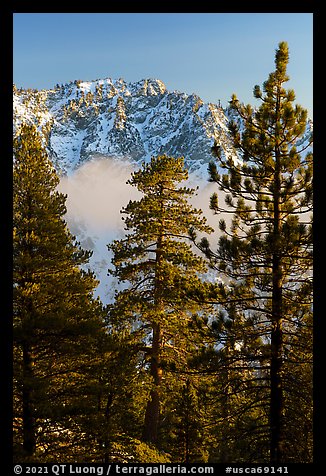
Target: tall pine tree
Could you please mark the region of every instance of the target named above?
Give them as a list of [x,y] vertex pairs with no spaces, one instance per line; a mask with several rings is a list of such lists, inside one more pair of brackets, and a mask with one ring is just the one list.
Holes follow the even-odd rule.
[[14,329],[14,416],[15,456],[20,460],[57,460],[64,456],[67,460],[87,458],[87,451],[94,446],[89,435],[90,415],[96,411],[97,387],[95,375],[100,364],[97,349],[97,341],[103,334],[103,311],[100,302],[93,299],[93,291],[97,283],[92,273],[81,268],[87,264],[90,254],[82,250],[71,235],[63,218],[66,212],[65,196],[56,190],[59,179],[43,147],[35,126],[23,125],[14,140],[13,209],[14,229],[13,247]]
[[[311,340],[306,338],[298,344],[299,335],[311,334],[312,290],[312,219],[309,215],[312,210],[312,154],[309,149],[313,140],[304,141],[307,124],[307,111],[298,105],[293,105],[295,95],[293,90],[286,90],[284,85],[289,79],[286,71],[289,58],[287,42],[280,42],[275,57],[275,71],[270,74],[262,88],[255,86],[254,95],[262,104],[254,110],[250,105],[242,105],[234,94],[229,105],[234,116],[229,125],[235,147],[239,153],[239,161],[222,153],[217,143],[212,150],[218,159],[218,165],[228,173],[220,175],[216,163],[211,162],[209,169],[211,180],[217,183],[225,194],[225,205],[220,205],[217,193],[211,197],[211,208],[217,212],[232,213],[232,223],[228,228],[225,219],[220,220],[221,235],[217,252],[211,250],[206,240],[200,245],[231,286],[225,290],[225,309],[230,313],[231,308],[242,315],[242,319],[253,323],[252,332],[260,335],[266,345],[260,361],[270,369],[267,378],[269,385],[269,448],[271,464],[296,460],[296,454],[303,454],[302,446],[306,448],[307,461],[311,454],[311,420],[307,420],[306,408],[311,406],[311,371]],[[300,413],[299,419],[304,420],[309,442],[304,443],[289,433],[288,428],[292,427],[291,416]],[[305,368],[304,415],[298,404],[295,412],[293,406],[299,387],[295,377],[300,370]]]
[[125,322],[129,322],[130,330],[137,335],[140,350],[144,353],[152,382],[145,414],[143,440],[150,443],[158,443],[160,415],[164,369],[169,363],[183,359],[186,346],[183,345],[189,334],[189,324],[196,306],[188,297],[189,291],[202,285],[198,273],[204,272],[206,268],[204,260],[193,252],[191,245],[187,240],[189,229],[205,232],[211,232],[201,211],[192,207],[187,201],[196,193],[194,189],[179,186],[180,182],[187,180],[188,174],[182,158],[159,156],[132,174],[129,184],[136,187],[144,195],[139,201],[130,201],[123,211],[127,237],[113,242],[109,247],[113,254],[112,262],[116,268],[111,272],[123,283],[127,281],[128,287],[117,293],[114,307]]

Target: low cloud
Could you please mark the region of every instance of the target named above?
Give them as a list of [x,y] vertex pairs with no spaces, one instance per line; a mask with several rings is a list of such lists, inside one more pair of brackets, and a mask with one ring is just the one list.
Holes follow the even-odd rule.
[[[60,182],[59,190],[67,195],[67,222],[73,226],[79,233],[90,229],[94,233],[102,234],[106,232],[110,234],[115,231],[120,234],[123,230],[123,223],[120,210],[128,204],[129,200],[137,200],[141,198],[141,193],[133,186],[126,184],[136,167],[128,161],[109,157],[89,161],[68,177],[63,177]],[[198,184],[199,188],[195,196],[190,199],[190,203],[195,207],[201,209],[209,224],[214,228],[218,228],[218,218],[209,208],[210,197],[217,189],[217,185],[208,182],[206,178],[199,179],[190,176],[187,185],[195,188]]]
[[86,228],[98,233],[117,231],[123,229],[120,211],[131,199],[138,199],[141,195],[135,188],[125,183],[130,177],[134,167],[128,162],[110,158],[92,160],[81,167],[72,175],[61,179],[58,189],[62,192],[68,195],[66,204],[67,206],[67,213],[66,218],[69,225],[70,221],[83,223]]
[[[100,282],[95,294],[100,296],[104,303],[113,301],[114,291],[118,286],[113,278],[107,275],[108,269],[111,265],[112,256],[106,246],[116,239],[121,239],[124,235],[124,224],[120,210],[126,206],[130,200],[139,200],[142,195],[135,187],[125,184],[136,167],[128,161],[109,157],[91,160],[77,170],[70,176],[62,178],[58,188],[60,192],[67,194],[67,213],[65,217],[71,232],[80,243],[83,249],[93,250],[93,255],[90,261],[89,266],[95,273]],[[218,222],[222,215],[215,215],[209,208],[210,195],[217,191],[217,185],[208,182],[205,176],[201,179],[191,175],[187,183],[181,183],[180,186],[199,187],[195,196],[190,199],[190,203],[195,207],[201,209],[208,222],[215,230],[208,238],[214,250],[219,236]]]

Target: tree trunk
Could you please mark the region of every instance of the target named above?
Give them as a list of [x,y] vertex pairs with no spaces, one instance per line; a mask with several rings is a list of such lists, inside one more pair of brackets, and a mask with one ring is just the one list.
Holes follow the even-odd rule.
[[106,426],[104,440],[104,462],[109,464],[110,460],[110,442],[108,433],[109,433],[110,422],[111,412],[111,408],[113,400],[113,396],[111,393],[108,395],[105,413]]
[[[280,200],[281,184],[280,161],[280,154],[278,146],[275,147],[275,163],[274,190],[273,243],[272,272],[272,309],[271,352],[270,381],[270,454],[271,464],[277,464],[281,462],[283,458],[282,449],[282,425],[283,403],[282,374],[282,355],[283,347],[282,324],[282,274],[280,234],[281,214]],[[280,109],[278,105],[277,111]]]
[[[162,378],[162,369],[160,363],[160,357],[163,331],[159,322],[152,322],[153,335],[151,353],[150,372],[153,379],[153,384],[150,394],[150,398],[147,405],[145,417],[143,436],[143,440],[150,443],[156,443],[158,439],[158,432],[160,412],[160,389]],[[154,299],[158,315],[161,313],[164,308],[162,299],[163,279],[161,268],[163,259],[163,246],[164,222],[162,218],[160,231],[157,238],[155,274]],[[160,196],[163,196],[163,185],[161,185]],[[163,200],[161,202],[161,212],[164,209]]]
[[272,311],[273,315],[271,337],[271,356],[270,379],[271,384],[270,393],[270,425],[271,435],[270,450],[271,464],[277,464],[282,462],[282,419],[283,407],[282,370],[282,348],[283,344],[281,307],[282,299],[282,290],[280,282],[278,260],[274,259],[275,272],[273,282],[273,298]]
[[27,456],[31,456],[34,454],[36,447],[35,422],[35,418],[33,404],[33,361],[31,349],[27,343],[23,343],[23,388],[22,392],[23,406],[23,448]]
[[189,399],[188,401],[189,397],[190,384],[189,377],[186,382],[186,387],[187,391],[186,396],[187,394],[187,406],[186,411],[185,438],[185,463],[188,464],[190,463],[190,428],[189,419],[190,415],[189,413],[191,410],[189,403],[188,405]]
[[219,462],[223,463],[227,463],[231,461],[231,456],[229,453],[230,425],[230,404],[229,402],[230,398],[229,393],[231,373],[230,370],[231,361],[230,356],[230,344],[227,342],[225,346],[225,357],[226,361],[225,370],[225,379],[222,390],[221,399],[220,398],[221,406],[221,414],[223,421],[223,427],[227,437],[223,436],[219,444],[220,448],[220,458]]
[[153,338],[151,354],[151,374],[153,378],[153,387],[150,393],[150,398],[148,402],[146,410],[143,434],[143,440],[150,443],[156,443],[158,438],[158,433],[160,410],[160,388],[162,377],[162,369],[160,365],[160,353],[162,334],[159,324],[155,324],[153,327]]

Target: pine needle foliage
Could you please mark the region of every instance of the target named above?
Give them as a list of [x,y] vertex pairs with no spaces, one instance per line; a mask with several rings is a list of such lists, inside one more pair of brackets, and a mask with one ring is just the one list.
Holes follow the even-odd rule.
[[[230,124],[230,131],[239,157],[227,156],[216,144],[212,149],[217,161],[211,163],[209,168],[210,180],[218,184],[220,191],[225,192],[225,202],[219,200],[216,192],[211,199],[211,208],[216,213],[230,214],[232,219],[229,227],[224,220],[220,220],[221,235],[218,248],[215,252],[208,246],[206,241],[202,242],[202,249],[229,286],[223,286],[226,299],[219,302],[232,320],[237,319],[247,324],[251,322],[251,329],[245,324],[249,336],[257,335],[261,340],[260,365],[269,369],[263,372],[269,389],[269,396],[263,409],[265,426],[269,426],[268,448],[259,450],[261,454],[269,455],[271,463],[294,461],[311,461],[311,411],[306,409],[312,405],[311,380],[311,339],[303,339],[298,343],[299,335],[311,334],[312,288],[312,137],[307,139],[307,111],[299,105],[294,105],[295,95],[293,90],[286,90],[284,85],[289,79],[286,71],[289,58],[288,44],[280,41],[275,56],[275,69],[261,87],[255,86],[254,95],[261,103],[257,108],[242,104],[234,94],[229,104],[234,118]],[[305,371],[305,403],[303,412],[294,407],[294,398],[302,380],[296,372]],[[305,424],[307,435],[298,435],[293,424],[294,412],[296,425]],[[240,345],[245,341],[238,333]]]
[[103,335],[104,315],[100,302],[92,297],[97,283],[92,272],[83,270],[89,259],[91,253],[82,250],[69,231],[63,217],[66,212],[65,196],[56,190],[59,180],[42,144],[35,126],[23,125],[14,142],[13,205],[13,266],[14,386],[14,443],[15,457],[20,461],[42,461],[59,460],[62,452],[67,459],[80,458],[82,453],[85,457],[94,444],[89,433],[90,421],[96,409],[97,384],[93,376],[99,365],[99,355],[96,348],[99,337]]
[[144,421],[143,441],[156,444],[159,438],[160,408],[164,369],[174,362],[184,361],[187,347],[184,343],[189,336],[189,325],[198,306],[189,296],[203,285],[199,275],[206,270],[205,260],[193,251],[189,237],[189,231],[207,233],[212,232],[201,212],[187,202],[194,194],[196,190],[178,184],[188,179],[188,173],[184,166],[184,159],[169,157],[164,155],[153,158],[139,170],[133,173],[128,183],[138,189],[143,195],[139,201],[131,201],[122,210],[126,233],[125,239],[116,240],[107,248],[114,253],[112,261],[114,269],[110,271],[121,283],[126,283],[126,288],[117,293],[111,316],[118,315],[117,319],[137,337],[139,347],[142,351],[152,380]]

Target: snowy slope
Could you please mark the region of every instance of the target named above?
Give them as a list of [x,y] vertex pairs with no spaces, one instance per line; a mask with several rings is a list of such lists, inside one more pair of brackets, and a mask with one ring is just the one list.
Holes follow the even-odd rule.
[[22,119],[37,123],[44,134],[48,149],[55,164],[60,171],[68,174],[92,158],[102,156],[125,158],[137,163],[149,160],[151,156],[164,153],[174,156],[184,156],[189,170],[197,170],[211,159],[210,149],[215,139],[226,149],[233,150],[227,131],[227,116],[222,108],[213,104],[205,104],[196,94],[188,95],[177,91],[169,92],[161,80],[147,79],[134,83],[126,83],[123,79],[113,80],[109,78],[90,82],[75,81],[48,91],[14,91],[14,126],[16,130]]

